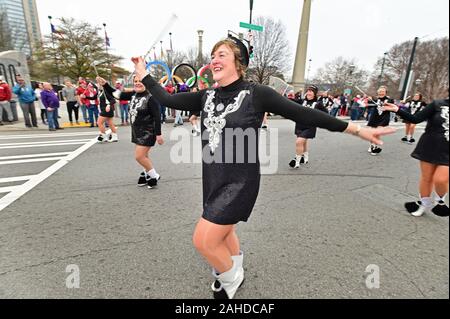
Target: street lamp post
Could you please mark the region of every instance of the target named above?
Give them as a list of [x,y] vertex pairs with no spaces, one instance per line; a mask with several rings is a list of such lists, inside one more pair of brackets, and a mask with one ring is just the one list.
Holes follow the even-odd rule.
[[378,81],[378,87],[382,86],[381,85],[384,71],[386,59],[388,52],[385,52],[384,55],[383,59],[382,64],[380,75]]
[[200,68],[203,64],[203,55],[202,51],[203,43],[203,35],[204,31],[203,30],[199,30],[197,31],[199,39],[198,48],[198,62]]
[[170,46],[170,50],[168,54],[168,58],[169,68],[172,69],[173,65],[173,53],[172,38],[172,34],[173,33],[169,32]]
[[309,83],[310,73],[311,69],[311,65],[312,59],[309,59],[308,69],[307,73],[306,82],[307,86]]
[[346,85],[350,88],[347,89],[351,92],[350,93],[349,95],[353,95],[353,88],[354,84],[353,82],[354,76],[353,78],[354,71],[356,68],[356,66],[352,64],[353,65],[349,65],[348,78],[346,81]]
[[49,22],[50,22],[51,30],[52,45],[55,53],[54,52],[54,57],[57,74],[57,82],[59,86],[60,84],[59,67],[59,65],[56,52],[55,43],[52,20],[52,16],[48,16]]
[[415,94],[418,89],[420,86],[422,82],[422,80],[421,79],[417,79],[414,83],[415,84],[412,94]]

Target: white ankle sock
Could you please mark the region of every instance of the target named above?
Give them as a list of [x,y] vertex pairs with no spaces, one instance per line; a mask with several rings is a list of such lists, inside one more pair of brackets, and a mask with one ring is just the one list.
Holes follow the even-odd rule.
[[295,159],[297,162],[301,162],[300,161],[303,156],[304,155],[296,155]]
[[447,196],[447,194],[444,194],[442,197],[437,194],[435,194],[434,198],[436,202],[436,203],[440,201],[445,202],[445,200]]
[[148,173],[147,171],[147,175],[154,179],[156,178],[156,180],[159,176],[159,174],[155,171],[157,170],[154,169],[150,170]]
[[411,135],[407,135],[407,139],[409,140],[413,137]]
[[304,158],[306,162],[309,161],[309,152],[305,152],[304,154]]
[[431,198],[432,197],[424,197],[420,199],[421,202],[423,207],[429,208],[433,207],[433,202]]

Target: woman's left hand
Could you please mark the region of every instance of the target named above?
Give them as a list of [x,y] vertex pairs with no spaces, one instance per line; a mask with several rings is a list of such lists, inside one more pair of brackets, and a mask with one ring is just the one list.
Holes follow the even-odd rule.
[[392,134],[396,132],[396,128],[390,127],[380,127],[376,128],[362,127],[358,135],[359,137],[372,143],[373,144],[379,145],[383,145],[383,141],[381,140],[381,136]]
[[385,103],[382,108],[383,111],[387,111],[397,113],[399,109],[400,108],[396,105],[391,103]]
[[105,112],[110,112],[111,111],[111,107],[108,105],[105,110],[107,111]]
[[160,135],[161,136],[157,136],[156,140],[159,145],[163,145],[164,144],[164,140],[162,136]]

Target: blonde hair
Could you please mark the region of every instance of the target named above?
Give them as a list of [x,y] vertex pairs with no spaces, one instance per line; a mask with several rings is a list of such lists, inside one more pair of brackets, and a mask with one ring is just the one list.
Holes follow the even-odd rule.
[[212,55],[218,50],[220,46],[224,45],[228,47],[233,53],[235,58],[235,63],[237,72],[240,77],[244,77],[247,67],[241,62],[243,57],[242,58],[241,52],[238,46],[232,41],[228,39],[227,39],[219,41],[215,44],[211,52],[211,56]]
[[385,90],[386,94],[388,93],[388,90],[386,86],[380,86],[378,90],[378,91],[383,90]]

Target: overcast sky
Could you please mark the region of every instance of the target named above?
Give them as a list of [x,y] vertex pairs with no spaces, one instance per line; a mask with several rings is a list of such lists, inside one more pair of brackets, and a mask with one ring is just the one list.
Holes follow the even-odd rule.
[[[125,58],[122,65],[130,70],[132,66],[128,59],[132,56],[145,54],[156,39],[171,15],[175,13],[179,18],[171,29],[174,50],[186,50],[190,47],[196,47],[198,42],[197,30],[204,29],[204,52],[208,52],[217,41],[225,37],[228,29],[237,32],[246,31],[239,28],[239,22],[249,22],[249,0],[228,0],[217,1],[195,0],[191,1],[181,0],[127,0],[123,1],[87,0],[66,1],[54,0],[36,0],[43,34],[50,34],[50,28],[47,16],[52,15],[56,26],[58,17],[72,17],[101,27],[106,22],[112,52]],[[449,35],[449,0],[443,0],[313,0],[311,18],[308,52],[308,60],[312,59],[310,76],[327,62],[338,56],[357,59],[359,65],[371,71],[378,58],[395,44],[414,39],[416,35],[427,40]],[[290,50],[294,57],[298,37],[303,0],[254,0],[253,16],[269,16],[284,23],[287,31],[286,36],[290,44]],[[163,38],[163,48],[169,48],[169,34]]]

